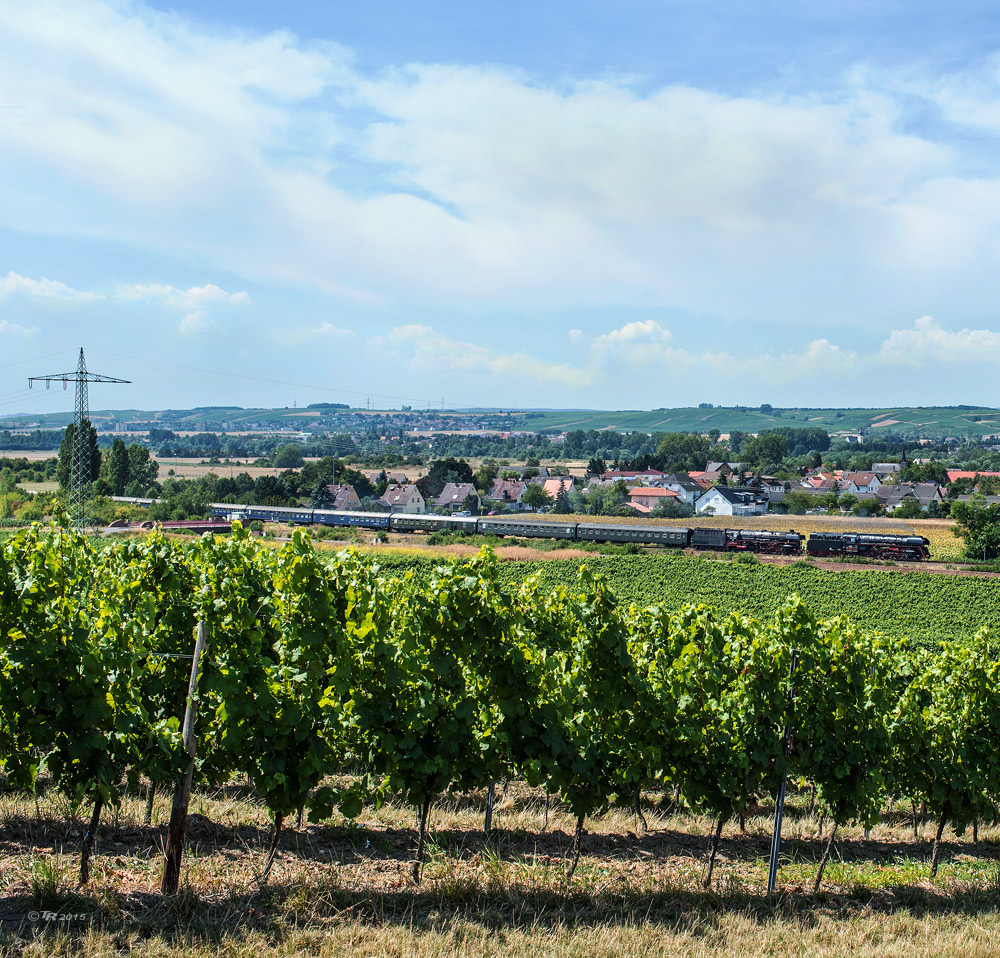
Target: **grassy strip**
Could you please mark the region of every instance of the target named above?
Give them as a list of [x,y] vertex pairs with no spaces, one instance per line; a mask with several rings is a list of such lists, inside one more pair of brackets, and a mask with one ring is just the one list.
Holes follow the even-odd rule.
[[1000,926],[997,851],[1000,827],[983,824],[978,845],[950,838],[942,871],[933,883],[926,876],[933,822],[921,822],[916,842],[907,816],[887,812],[867,842],[859,829],[845,828],[822,895],[808,892],[821,849],[818,821],[795,796],[788,810],[778,897],[764,896],[770,808],[761,808],[741,832],[734,822],[725,828],[716,886],[708,893],[700,887],[706,836],[713,822],[686,811],[671,811],[657,792],[643,796],[650,831],[640,832],[630,811],[619,808],[589,820],[582,861],[571,881],[564,876],[573,818],[555,803],[544,828],[543,796],[514,783],[504,792],[492,841],[481,835],[483,794],[444,800],[433,809],[431,858],[421,887],[406,878],[414,834],[412,809],[391,804],[366,809],[359,822],[308,823],[283,837],[271,885],[261,889],[255,882],[269,832],[266,810],[235,788],[195,795],[182,892],[168,899],[158,896],[159,848],[170,799],[158,800],[153,827],[143,827],[143,796],[131,797],[101,832],[92,884],[84,891],[71,889],[81,814],[57,797],[42,797],[39,816],[28,796],[4,796],[0,843],[4,896],[0,904],[0,948],[5,955],[220,955],[265,957],[295,954],[361,956],[509,955],[514,956],[775,954],[991,955]]

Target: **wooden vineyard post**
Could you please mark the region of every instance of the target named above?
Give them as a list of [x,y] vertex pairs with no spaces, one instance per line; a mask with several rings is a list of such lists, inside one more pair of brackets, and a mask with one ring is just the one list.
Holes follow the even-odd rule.
[[[768,873],[767,894],[771,895],[775,892],[778,862],[780,851],[782,822],[785,798],[787,771],[782,776],[776,799],[774,821]],[[791,686],[797,663],[797,650],[792,649],[790,676],[789,704],[793,698],[794,692]],[[786,722],[782,744],[783,754],[787,756],[790,751],[790,744],[791,730],[790,724]]]
[[203,621],[199,621],[185,710],[182,734],[182,742],[189,756],[188,766],[175,789],[164,854],[164,864],[160,889],[162,895],[171,895],[176,893],[179,885],[180,869],[196,752],[196,743],[194,731],[198,708],[197,693],[201,662],[206,643],[206,629]]
[[488,787],[487,798],[484,822],[484,832],[488,837],[492,829],[492,819],[495,801],[495,783],[491,782]]

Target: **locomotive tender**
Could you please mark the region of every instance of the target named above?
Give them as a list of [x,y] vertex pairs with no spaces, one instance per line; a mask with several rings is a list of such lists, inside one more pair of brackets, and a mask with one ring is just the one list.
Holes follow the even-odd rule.
[[[621,543],[654,544],[677,548],[787,555],[802,554],[805,535],[792,531],[785,532],[762,530],[675,527],[671,526],[540,520],[527,515],[471,516],[339,511],[315,509],[307,507],[278,507],[212,503],[209,508],[214,517],[245,522],[257,520],[302,525],[317,524],[399,532],[419,533],[440,531],[525,538],[548,538],[601,543]],[[884,535],[852,532],[834,533],[812,532],[805,548],[811,556],[887,558],[905,561],[922,561],[930,558],[929,539],[916,535]]]

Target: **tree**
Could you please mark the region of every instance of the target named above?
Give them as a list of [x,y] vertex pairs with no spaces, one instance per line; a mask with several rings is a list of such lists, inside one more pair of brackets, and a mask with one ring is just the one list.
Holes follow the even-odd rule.
[[326,482],[321,481],[314,489],[311,495],[310,502],[314,509],[331,509],[334,503],[334,497],[329,488]]
[[467,512],[474,517],[480,514],[480,500],[474,493],[470,492],[463,501],[462,506],[462,510]]
[[499,468],[495,459],[485,459],[475,474],[474,481],[476,487],[480,492],[489,493],[498,474]]
[[144,492],[154,485],[158,477],[159,465],[156,460],[151,458],[149,448],[139,443],[133,443],[128,447],[129,469],[129,484],[137,483]]
[[712,445],[716,445],[721,437],[721,432],[718,428],[713,428],[708,431],[708,437]]
[[[69,490],[72,482],[72,468],[76,431],[75,424],[70,424],[65,431],[58,455],[57,478],[62,490]],[[98,447],[96,430],[88,420],[83,420],[83,426],[87,433],[87,451],[86,456],[89,466],[84,472],[84,478],[87,483],[96,481],[100,476],[101,454]]]
[[893,517],[904,518],[918,518],[922,516],[923,511],[919,501],[915,498],[908,497],[903,499],[893,511]]
[[975,559],[988,559],[997,558],[1000,553],[1000,506],[993,504],[987,505],[982,495],[974,495],[969,502],[956,501],[952,504],[950,514],[957,524],[958,532],[965,544],[965,553],[967,557]]
[[788,453],[788,438],[778,433],[770,432],[765,432],[747,440],[744,448],[743,457],[751,466],[776,466]]
[[805,514],[807,510],[815,507],[817,497],[813,494],[791,490],[785,494],[784,503],[790,514]]
[[534,483],[528,485],[523,494],[521,502],[536,511],[542,508],[552,505],[553,501],[542,485]]
[[561,483],[558,495],[556,497],[553,512],[560,514],[568,514],[573,511],[566,485]]
[[604,515],[613,514],[615,510],[626,502],[628,498],[628,486],[623,480],[618,480],[609,486],[590,487],[587,497],[587,511],[594,515]]
[[982,476],[978,478],[977,490],[985,496],[994,496],[1000,494],[1000,478],[993,476]]
[[468,463],[463,460],[448,458],[430,463],[426,479],[427,492],[420,490],[425,499],[438,497],[448,482],[461,483],[473,483],[474,475]]
[[288,493],[288,488],[282,479],[272,476],[259,476],[254,485],[253,495],[257,505],[283,506],[294,505]]
[[110,452],[104,461],[102,470],[103,476],[109,487],[112,495],[122,496],[130,478],[130,463],[128,451],[122,439],[116,438],[113,442]]
[[659,441],[655,458],[660,468],[668,472],[704,470],[710,451],[710,440],[706,437],[692,434],[675,432],[662,434]]
[[274,458],[274,467],[281,469],[293,469],[302,467],[304,463],[301,446],[297,444],[287,444],[276,450]]
[[687,518],[693,515],[695,509],[692,505],[685,503],[674,497],[666,497],[657,506],[651,514],[651,518]]
[[592,477],[601,476],[606,470],[606,465],[604,460],[595,456],[588,461],[587,472],[588,477]]
[[743,430],[731,430],[729,434],[729,441],[728,443],[730,451],[733,455],[739,455],[742,451],[747,435]]

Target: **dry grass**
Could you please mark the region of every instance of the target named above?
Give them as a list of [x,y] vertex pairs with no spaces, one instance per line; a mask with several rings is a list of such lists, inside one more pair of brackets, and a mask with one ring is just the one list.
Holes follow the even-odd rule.
[[[713,891],[700,888],[709,819],[686,811],[672,811],[658,792],[643,796],[650,831],[641,832],[631,810],[615,809],[588,821],[581,864],[571,880],[565,874],[573,817],[553,803],[545,827],[545,796],[517,783],[498,789],[497,832],[490,842],[482,834],[483,794],[445,799],[432,812],[429,861],[419,888],[408,879],[414,836],[412,809],[392,803],[366,809],[357,822],[308,823],[285,833],[268,888],[257,887],[269,823],[266,810],[237,788],[195,794],[180,894],[167,900],[157,894],[163,825],[169,813],[169,795],[157,798],[153,828],[142,826],[143,798],[133,797],[103,825],[91,885],[77,894],[72,888],[85,808],[73,814],[58,797],[42,797],[38,816],[30,798],[6,795],[0,799],[0,954],[277,956],[299,954],[340,956],[551,955],[864,955],[993,955],[1000,926],[999,827],[983,826],[978,845],[951,837],[938,878],[929,881],[927,861],[934,824],[922,821],[917,842],[906,814],[888,813],[867,842],[857,828],[842,831],[823,895],[814,897],[809,889],[821,849],[817,820],[794,801],[787,812],[779,897],[764,896],[770,828],[769,809],[725,829]],[[46,908],[63,917],[29,916]]]
[[202,458],[163,458],[155,457],[159,465],[159,481],[168,478],[168,472],[172,471],[175,478],[201,478],[211,473],[228,478],[231,470],[233,476],[246,472],[253,478],[275,474],[276,470],[272,467],[262,467],[251,465],[239,460],[210,464]]
[[57,481],[44,481],[29,480],[17,483],[17,488],[30,493],[53,493],[58,491],[59,485]]

